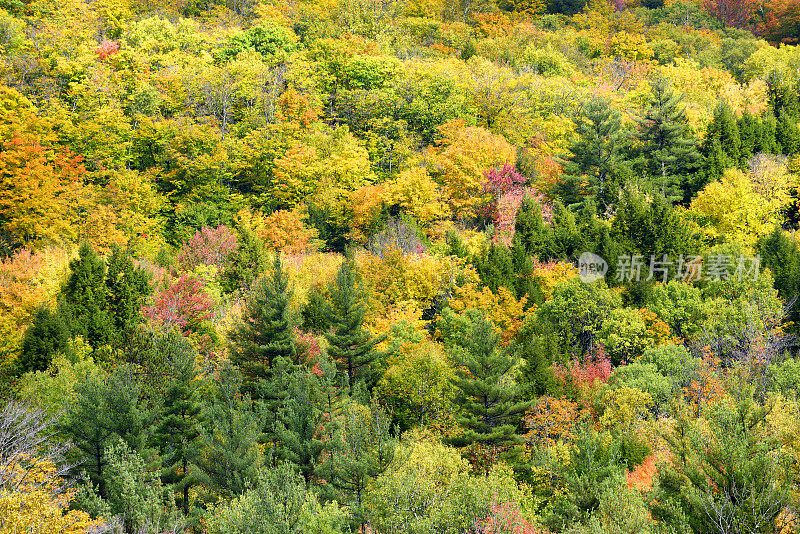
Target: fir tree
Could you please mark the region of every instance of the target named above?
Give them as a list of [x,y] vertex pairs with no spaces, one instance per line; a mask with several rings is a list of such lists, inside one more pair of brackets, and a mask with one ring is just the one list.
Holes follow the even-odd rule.
[[257,468],[260,462],[261,456],[258,444],[262,437],[261,430],[264,426],[264,418],[248,395],[241,396],[242,375],[236,368],[226,363],[220,370],[203,402],[201,416],[199,454],[196,460],[202,475],[202,484],[227,497],[241,494],[251,486],[257,475]]
[[508,375],[517,362],[512,352],[500,349],[493,323],[480,312],[472,309],[459,316],[450,310],[445,311],[442,324],[442,334],[457,366],[454,384],[458,391],[456,401],[461,409],[456,418],[463,431],[462,435],[455,439],[454,443],[462,446],[477,442],[496,447],[507,447],[520,442],[521,438],[516,433],[515,418],[530,406],[530,402],[519,401],[523,394],[523,386],[510,381]]
[[17,363],[17,371],[19,375],[29,371],[42,371],[47,370],[54,356],[59,353],[67,353],[69,349],[69,331],[61,315],[53,312],[47,307],[42,306],[37,311],[31,324],[26,331],[23,339],[20,356]]
[[[604,204],[612,200],[614,191],[610,188],[611,182],[619,168],[624,133],[621,127],[621,114],[606,103],[592,100],[586,107],[582,116],[576,123],[578,140],[570,149],[570,155],[565,163],[568,174],[562,186],[563,197],[570,205],[583,203],[585,195],[594,195]],[[581,184],[587,179],[588,183],[585,187]]]
[[197,482],[190,468],[193,459],[196,455],[197,447],[199,416],[201,409],[197,387],[197,376],[193,358],[184,358],[174,363],[174,376],[170,382],[165,394],[161,420],[151,438],[153,443],[160,448],[163,467],[161,477],[164,483],[172,485],[182,495],[178,503],[188,515],[189,495],[190,487]]
[[643,115],[637,118],[639,128],[636,135],[640,143],[641,153],[640,159],[643,163],[644,170],[654,181],[662,196],[671,200],[678,200],[683,198],[681,187],[685,175],[690,173],[699,157],[694,140],[690,134],[681,95],[675,94],[665,79],[659,78],[651,82],[651,98]]
[[483,284],[493,291],[497,291],[498,287],[506,287],[506,289],[514,290],[517,276],[515,272],[513,258],[506,245],[491,243],[483,249],[481,253],[473,258],[473,263],[478,273]]
[[382,342],[385,336],[373,337],[363,327],[366,305],[364,301],[364,289],[352,260],[347,259],[342,264],[337,273],[336,279],[330,288],[331,305],[328,310],[328,319],[332,327],[325,335],[329,345],[328,353],[339,369],[346,377],[351,388],[358,381],[362,381],[370,390],[379,381],[378,359],[383,355],[374,349],[378,343]]

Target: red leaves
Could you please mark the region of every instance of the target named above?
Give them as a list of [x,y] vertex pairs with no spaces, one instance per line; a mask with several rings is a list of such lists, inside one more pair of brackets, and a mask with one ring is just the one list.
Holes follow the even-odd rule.
[[203,282],[196,278],[184,274],[179,278],[172,281],[166,289],[160,292],[154,300],[153,306],[143,306],[142,311],[144,316],[166,327],[178,326],[185,335],[196,330],[201,322],[211,317],[214,304],[205,290]]
[[754,0],[704,0],[704,7],[709,14],[727,27],[743,28],[747,26],[752,18],[758,5],[758,1]]
[[222,268],[227,258],[238,250],[238,244],[235,233],[228,226],[221,225],[216,228],[202,227],[183,247],[177,257],[182,269],[191,270],[202,264]]
[[590,389],[597,381],[604,383],[608,381],[612,371],[612,365],[601,344],[595,344],[592,349],[582,361],[577,358],[572,360],[565,366],[555,363],[553,367],[555,376],[559,379],[565,382],[571,382],[580,389]]
[[479,522],[479,531],[485,534],[540,534],[542,531],[532,526],[521,514],[517,503],[511,502],[499,504],[495,498],[490,506],[490,513],[488,517]]
[[119,43],[114,40],[109,40],[104,38],[104,39],[97,49],[95,49],[95,53],[98,55],[98,59],[102,61],[115,54],[119,51],[120,47]]

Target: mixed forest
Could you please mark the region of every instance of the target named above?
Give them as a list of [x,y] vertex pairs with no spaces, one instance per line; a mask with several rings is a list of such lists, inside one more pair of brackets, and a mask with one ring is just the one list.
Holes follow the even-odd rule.
[[791,0],[0,0],[0,534],[42,533],[375,534],[733,534],[800,533],[800,367],[797,338],[800,315],[800,1]]

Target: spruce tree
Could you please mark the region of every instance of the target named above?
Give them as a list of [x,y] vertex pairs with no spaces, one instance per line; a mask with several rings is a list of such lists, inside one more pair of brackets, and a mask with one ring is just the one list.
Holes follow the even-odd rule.
[[257,445],[263,436],[261,430],[264,426],[264,415],[246,394],[241,396],[242,375],[233,365],[225,363],[210,386],[208,393],[203,399],[201,417],[199,450],[204,451],[195,459],[199,468],[203,485],[226,497],[230,497],[241,494],[255,481],[260,460],[260,450]]
[[245,305],[242,321],[229,335],[231,343],[231,360],[241,371],[243,378],[242,390],[258,400],[264,396],[263,389],[275,375],[278,368],[283,368],[292,363],[295,356],[295,345],[293,333],[289,322],[288,309],[291,296],[288,274],[284,272],[281,258],[276,254],[273,264],[272,272],[258,281],[255,285]]
[[493,291],[497,291],[500,286],[510,290],[514,290],[517,277],[512,256],[509,250],[505,245],[492,243],[482,249],[481,253],[473,258],[473,263],[480,277],[482,283],[487,287]]
[[456,419],[463,430],[463,434],[453,440],[454,444],[463,446],[478,442],[489,446],[504,448],[521,442],[521,437],[517,435],[515,417],[524,412],[532,403],[519,400],[524,396],[523,385],[509,380],[509,374],[517,363],[513,353],[500,348],[493,323],[480,312],[471,308],[459,316],[449,309],[444,311],[441,329],[445,344],[450,350],[456,365],[456,376],[453,381],[457,391],[456,403],[461,407]]
[[72,260],[69,265],[71,271],[67,281],[62,288],[63,299],[59,312],[64,316],[73,337],[79,335],[94,348],[107,344],[114,338],[115,330],[112,322],[107,312],[107,305],[108,291],[105,283],[106,271],[105,261],[99,257],[90,245],[83,243],[80,248],[78,258]]
[[338,270],[336,278],[330,289],[330,306],[328,310],[328,319],[332,327],[325,335],[329,345],[328,353],[336,363],[341,373],[345,374],[351,389],[357,381],[362,381],[370,391],[379,381],[378,359],[383,355],[374,349],[376,345],[384,340],[385,336],[373,337],[363,327],[366,306],[363,286],[352,259],[346,259]]
[[166,390],[161,418],[151,438],[153,444],[160,448],[162,463],[161,479],[166,484],[170,484],[181,496],[178,503],[188,515],[189,495],[190,487],[197,482],[190,468],[197,451],[197,439],[200,435],[198,429],[201,406],[199,399],[197,376],[193,355],[189,352],[188,357],[173,363],[174,375]]
[[675,93],[665,79],[657,78],[651,84],[651,98],[642,116],[637,118],[638,128],[636,136],[640,143],[641,157],[644,172],[653,180],[662,196],[671,200],[679,200],[683,198],[682,184],[685,176],[692,171],[699,157],[695,141],[691,136],[685,114],[685,108],[682,104],[682,96]]

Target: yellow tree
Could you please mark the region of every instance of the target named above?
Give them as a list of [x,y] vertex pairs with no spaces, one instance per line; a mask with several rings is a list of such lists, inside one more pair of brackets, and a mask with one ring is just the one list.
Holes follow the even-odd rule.
[[0,219],[9,233],[19,241],[35,245],[72,241],[77,237],[78,210],[81,199],[82,181],[85,171],[79,156],[73,156],[64,150],[56,151],[46,149],[30,138],[15,136],[4,143],[4,149],[0,154]]
[[496,135],[481,127],[465,127],[463,120],[455,120],[447,123],[440,128],[443,140],[435,151],[434,164],[434,171],[442,183],[449,199],[451,209],[455,217],[462,219],[474,217],[476,208],[481,202],[484,173],[497,165],[505,163],[514,164],[516,160],[516,149],[502,136]]

